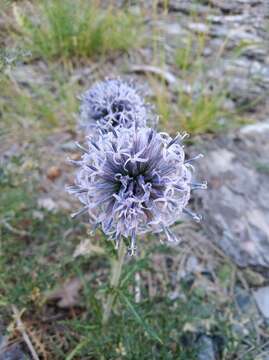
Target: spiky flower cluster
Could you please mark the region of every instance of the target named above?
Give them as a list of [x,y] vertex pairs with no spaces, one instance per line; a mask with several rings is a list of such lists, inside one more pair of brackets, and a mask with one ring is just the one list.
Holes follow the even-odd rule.
[[[81,159],[75,163],[78,167],[75,184],[68,188],[69,192],[75,195],[83,205],[82,209],[73,214],[73,217],[87,212],[91,221],[96,227],[100,226],[105,234],[115,242],[117,248],[122,238],[129,239],[129,253],[134,254],[136,250],[136,241],[137,235],[149,232],[155,233],[164,231],[169,241],[176,241],[176,237],[171,231],[169,227],[182,217],[184,212],[192,216],[196,221],[200,221],[200,217],[186,208],[190,198],[191,189],[206,188],[206,183],[197,184],[192,182],[192,161],[198,159],[201,155],[185,161],[185,155],[182,143],[186,134],[171,138],[167,133],[160,133],[146,126],[147,117],[144,108],[139,109],[137,98],[133,96],[134,102],[129,104],[133,111],[118,110],[115,123],[111,122],[113,117],[98,117],[98,124],[106,126],[101,128],[99,137],[88,134],[85,147],[78,145],[83,153]],[[135,94],[133,88],[128,92],[125,86],[111,80],[98,85],[89,91],[91,107],[87,108],[88,119],[93,119],[99,108],[93,104],[101,104],[101,97],[94,99],[93,95],[103,91],[103,102],[107,94],[113,99],[117,98],[119,88],[125,88],[124,94]],[[104,124],[110,121],[110,127]]]
[[146,121],[150,114],[148,112],[148,107],[138,94],[132,83],[127,83],[117,79],[110,79],[99,83],[98,83],[83,94],[81,98],[80,117],[81,121],[80,122],[81,127],[93,133],[98,129],[104,131],[109,131],[111,127],[118,127],[131,128],[135,124],[140,127],[146,126]]

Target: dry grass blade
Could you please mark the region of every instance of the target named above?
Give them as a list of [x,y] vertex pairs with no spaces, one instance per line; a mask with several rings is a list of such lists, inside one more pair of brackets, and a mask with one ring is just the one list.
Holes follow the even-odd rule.
[[40,360],[38,355],[37,354],[27,333],[24,325],[21,319],[21,314],[18,310],[15,305],[12,305],[12,309],[17,326],[17,328],[20,332],[34,360]]
[[139,272],[138,271],[135,275],[135,286],[134,293],[135,299],[135,303],[140,303],[141,299],[141,277]]
[[16,235],[22,236],[26,236],[30,235],[27,231],[21,230],[16,229],[7,222],[6,220],[2,219],[1,221],[0,219],[0,224],[4,225],[2,226],[4,227],[11,232]]
[[156,75],[167,82],[169,85],[173,85],[177,84],[177,80],[175,76],[170,72],[168,71],[155,66],[149,65],[132,65],[129,69],[130,72],[141,73],[150,73]]

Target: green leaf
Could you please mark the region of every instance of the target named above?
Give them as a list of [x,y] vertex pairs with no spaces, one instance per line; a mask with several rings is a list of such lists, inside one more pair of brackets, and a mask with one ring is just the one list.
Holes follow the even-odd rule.
[[123,287],[128,283],[130,279],[136,272],[146,268],[148,264],[148,260],[147,259],[143,259],[139,261],[138,261],[131,267],[129,269],[125,275],[121,282],[121,287]]
[[84,347],[88,344],[89,340],[88,338],[86,339],[85,339],[78,344],[67,356],[65,360],[72,360],[77,353]]
[[155,339],[156,340],[160,343],[163,344],[162,340],[160,338],[156,332],[144,321],[138,313],[133,305],[126,296],[122,293],[120,293],[120,295],[133,315],[134,315],[135,320],[144,328],[148,335]]

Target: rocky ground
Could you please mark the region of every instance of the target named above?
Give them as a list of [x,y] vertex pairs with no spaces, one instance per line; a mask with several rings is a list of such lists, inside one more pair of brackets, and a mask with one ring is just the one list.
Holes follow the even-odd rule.
[[[172,0],[157,2],[152,13],[152,2],[144,2],[143,7],[148,33],[153,32],[158,39],[158,46],[163,45],[165,64],[160,64],[160,58],[154,58],[154,49],[149,45],[121,56],[107,59],[99,66],[98,62],[72,69],[68,81],[71,86],[78,87],[78,91],[91,85],[94,80],[109,75],[135,79],[150,100],[156,100],[156,81],[160,81],[158,86],[168,92],[168,97],[175,106],[178,88],[194,97],[200,92],[201,84],[205,84],[207,92],[211,93],[220,89],[225,89],[224,107],[231,113],[242,114],[249,124],[230,126],[223,132],[208,131],[195,137],[192,143],[185,145],[189,154],[201,152],[206,156],[198,163],[197,173],[199,178],[208,180],[208,190],[195,196],[192,206],[204,216],[200,226],[187,221],[177,227],[177,231],[182,240],[176,257],[153,255],[152,260],[156,273],[144,279],[153,294],[166,281],[170,283],[169,298],[176,299],[182,296],[177,284],[182,279],[195,288],[203,288],[209,294],[215,294],[224,299],[232,299],[235,309],[232,318],[232,331],[246,339],[234,357],[229,358],[229,352],[223,353],[220,336],[208,329],[208,324],[199,324],[198,330],[190,326],[187,331],[198,333],[195,342],[199,349],[198,360],[237,359],[249,359],[264,360],[269,359],[269,335],[268,331],[269,309],[269,163],[268,155],[269,149],[269,2],[260,0],[207,0],[199,1]],[[26,141],[28,128],[25,121],[23,132],[2,143],[1,166],[8,166],[11,156],[33,151],[38,142],[37,154],[42,155],[42,162],[38,164],[38,177],[39,185],[36,216],[40,216],[42,209],[51,212],[63,211],[70,212],[74,205],[64,190],[64,184],[72,181],[72,170],[66,163],[67,154],[75,159],[77,152],[73,144],[76,139],[81,139],[82,135],[78,129],[64,126],[31,143]],[[39,59],[34,63],[19,64],[11,70],[11,77],[18,86],[31,91],[33,85],[47,86],[53,90],[53,82],[46,63]],[[191,58],[204,62],[203,71],[190,68],[186,77],[186,72],[177,68],[174,61],[175,51],[187,47],[187,39],[191,39]],[[27,358],[18,344],[1,353],[1,346],[4,350],[6,337],[0,338],[0,360],[10,360]],[[216,275],[220,266],[224,273],[225,287]],[[230,123],[229,115],[217,119],[221,125]],[[135,13],[142,10],[136,3],[130,5]],[[166,121],[166,128],[175,130],[177,126]],[[205,42],[198,54],[199,39]]]

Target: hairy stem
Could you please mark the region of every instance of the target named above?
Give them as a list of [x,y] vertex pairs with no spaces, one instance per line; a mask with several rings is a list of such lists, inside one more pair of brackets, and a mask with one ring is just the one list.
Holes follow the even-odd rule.
[[[114,261],[112,267],[112,274],[110,282],[110,286],[112,290],[116,290],[119,285],[122,268],[124,260],[125,252],[126,252],[125,247],[125,245],[123,239],[120,243],[120,246],[118,250],[118,256],[117,260]],[[108,323],[114,303],[116,295],[114,291],[108,295],[107,302],[105,303],[102,322],[104,326]]]

